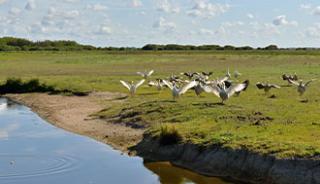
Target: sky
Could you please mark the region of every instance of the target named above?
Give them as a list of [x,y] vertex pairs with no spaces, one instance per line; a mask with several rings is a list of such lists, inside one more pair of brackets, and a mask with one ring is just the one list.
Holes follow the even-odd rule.
[[255,0],[53,0],[0,0],[0,37],[7,36],[23,37],[32,40],[74,40],[80,43],[98,46],[139,47],[149,43],[158,44],[191,44],[195,45],[210,44],[261,47],[271,44],[275,44],[281,47],[320,47],[320,0],[267,0],[263,1]]

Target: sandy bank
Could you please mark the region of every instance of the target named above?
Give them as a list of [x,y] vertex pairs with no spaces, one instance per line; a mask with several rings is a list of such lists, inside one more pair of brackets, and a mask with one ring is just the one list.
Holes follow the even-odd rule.
[[121,103],[121,100],[116,100],[124,95],[121,94],[104,92],[102,93],[93,93],[88,96],[81,97],[75,96],[50,95],[42,93],[18,94],[9,94],[4,96],[23,104],[31,108],[35,112],[52,124],[60,128],[62,128],[68,131],[83,135],[88,136],[99,141],[110,145],[119,150],[126,152],[127,148],[140,142],[142,138],[143,130],[134,129],[121,125],[111,123],[98,119],[89,116],[105,108],[107,103],[111,101]]
[[130,151],[134,151],[140,156],[147,160],[156,161],[169,161],[178,166],[206,175],[213,176],[230,177],[234,179],[248,183],[285,184],[320,184],[320,158],[314,159],[277,159],[269,155],[261,155],[244,150],[234,150],[223,148],[217,146],[204,149],[195,145],[189,144],[167,145],[160,145],[158,141],[147,136],[143,137],[144,129],[135,129],[119,124],[115,124],[99,119],[95,119],[89,116],[109,106],[113,103],[121,103],[122,94],[103,92],[105,93],[93,93],[88,96],[82,97],[41,94],[37,93],[31,94],[12,94],[4,96],[21,103],[31,108],[42,117],[54,125],[72,132],[91,137],[97,140],[111,145],[115,148],[126,152],[130,146]]

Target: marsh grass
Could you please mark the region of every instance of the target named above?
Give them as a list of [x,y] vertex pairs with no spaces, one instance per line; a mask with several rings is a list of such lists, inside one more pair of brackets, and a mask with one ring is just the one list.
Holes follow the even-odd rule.
[[[296,72],[301,79],[308,80],[313,78],[320,79],[320,52],[310,51],[286,51],[264,52],[260,51],[234,52],[104,52],[90,51],[92,52],[24,52],[0,53],[0,78],[4,81],[9,77],[18,77],[24,80],[36,78],[48,85],[60,90],[65,89],[81,92],[92,91],[107,91],[127,93],[127,89],[120,85],[119,80],[140,80],[136,72],[155,68],[155,73],[151,79],[160,78],[186,71],[214,71],[213,79],[225,74],[226,68],[230,67],[231,72],[236,69],[243,74],[238,81],[250,80],[250,85],[246,92],[241,93],[239,97],[233,97],[223,105],[218,104],[221,100],[212,95],[206,93],[197,98],[191,90],[175,102],[172,98],[171,93],[167,88],[160,92],[145,85],[138,89],[136,96],[123,99],[121,103],[110,101],[101,101],[106,107],[105,111],[97,112],[96,116],[110,120],[115,123],[123,123],[129,126],[148,128],[150,136],[159,136],[162,132],[160,124],[174,126],[174,129],[181,138],[179,142],[196,144],[204,146],[219,145],[236,149],[245,148],[249,150],[263,154],[271,154],[278,157],[314,157],[319,155],[320,151],[320,84],[319,80],[312,83],[304,96],[300,97],[293,86],[286,87],[288,83],[281,80],[281,74],[286,73],[290,74]],[[267,96],[256,88],[254,83],[267,81],[285,86],[278,90],[271,90]]]

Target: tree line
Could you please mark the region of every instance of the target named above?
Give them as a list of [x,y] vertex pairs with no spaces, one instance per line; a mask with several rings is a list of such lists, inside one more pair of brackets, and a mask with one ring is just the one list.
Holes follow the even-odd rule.
[[[238,47],[230,45],[221,46],[219,45],[202,45],[198,46],[192,45],[166,44],[168,45],[154,44],[147,44],[141,48],[133,47],[97,47],[90,45],[83,45],[78,43],[74,41],[64,40],[52,41],[48,40],[42,41],[31,41],[23,38],[7,37],[2,37],[0,40],[0,51],[69,51],[92,50],[97,50],[120,51],[140,50],[149,51],[177,51],[181,50],[184,51],[199,50],[197,51],[206,50],[266,50],[287,50],[289,49],[278,48],[278,45],[271,45],[264,47],[259,48],[255,48],[248,46],[244,46]],[[315,50],[312,48],[293,48],[293,50]]]

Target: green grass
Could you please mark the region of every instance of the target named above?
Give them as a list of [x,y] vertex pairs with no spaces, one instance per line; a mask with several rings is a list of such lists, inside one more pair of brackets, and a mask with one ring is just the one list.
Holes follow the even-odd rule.
[[[3,81],[9,77],[19,77],[25,80],[35,78],[58,89],[69,89],[73,91],[102,91],[127,92],[125,88],[119,84],[119,80],[136,80],[141,79],[134,72],[152,69],[156,70],[154,78],[177,74],[183,71],[213,71],[215,77],[224,75],[226,68],[236,69],[243,73],[240,82],[249,79],[251,84],[246,92],[242,93],[239,97],[234,97],[227,101],[225,105],[216,104],[221,101],[213,95],[205,94],[198,98],[191,90],[177,101],[172,101],[170,90],[164,90],[159,93],[156,89],[143,86],[135,97],[129,98],[122,103],[114,103],[112,107],[97,113],[96,115],[118,123],[123,123],[137,128],[144,127],[149,128],[148,132],[153,136],[158,137],[165,134],[173,134],[179,137],[178,142],[189,142],[205,146],[215,144],[233,148],[245,148],[259,153],[272,154],[278,157],[312,157],[320,154],[320,81],[315,81],[310,87],[303,97],[299,97],[295,87],[284,87],[278,90],[271,90],[271,94],[276,95],[274,99],[268,98],[262,91],[258,91],[254,85],[258,81],[268,81],[283,85],[288,84],[280,79],[283,73],[296,73],[303,79],[308,80],[314,78],[320,79],[320,52],[310,51],[278,51],[268,52],[264,51],[218,52],[119,52],[86,51],[82,52],[22,52],[0,53],[0,79]],[[107,100],[106,107],[113,103]],[[308,99],[307,104],[300,101]],[[169,127],[165,131],[163,127]]]

